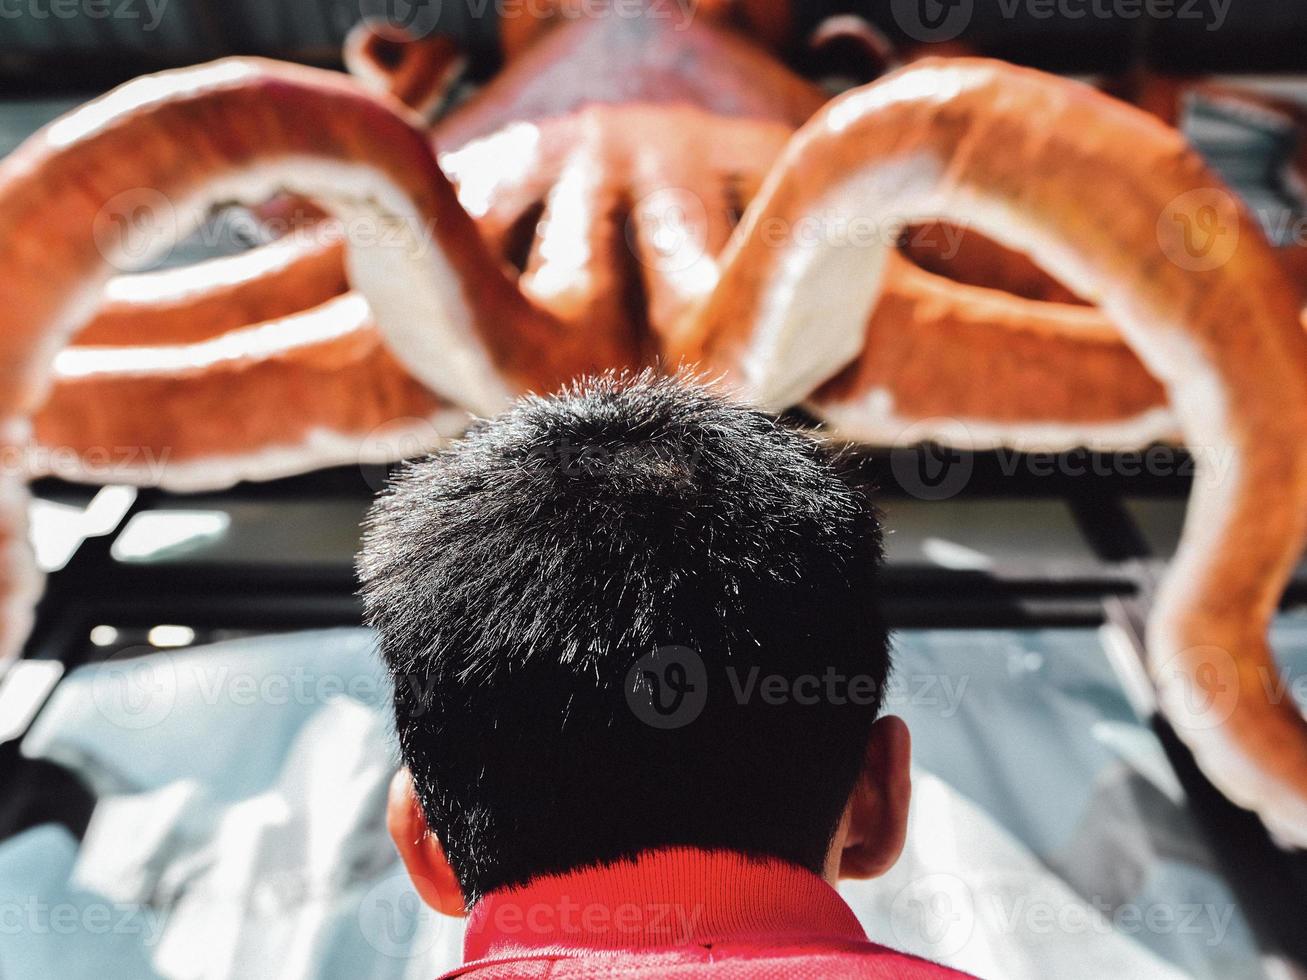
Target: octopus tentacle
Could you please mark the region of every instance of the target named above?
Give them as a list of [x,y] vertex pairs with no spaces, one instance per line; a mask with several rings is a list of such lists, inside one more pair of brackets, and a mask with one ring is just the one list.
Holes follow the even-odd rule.
[[270,243],[233,256],[212,259],[187,267],[112,277],[106,285],[101,306],[73,340],[78,345],[176,344],[206,339],[230,330],[310,309],[349,289],[341,231],[324,222],[309,233],[294,233]]
[[1277,837],[1307,847],[1307,722],[1288,699],[1273,697],[1275,663],[1265,636],[1271,617],[1307,534],[1307,341],[1299,324],[1297,296],[1253,219],[1179,135],[1146,114],[1077,83],[994,62],[928,60],[833,101],[796,135],[725,255],[721,283],[687,333],[686,344],[722,367],[760,403],[778,408],[801,398],[860,353],[864,324],[877,299],[891,244],[883,234],[859,248],[832,231],[813,240],[768,240],[764,230],[826,215],[864,217],[895,229],[924,219],[966,220],[1000,243],[1038,256],[1052,274],[1101,308],[1165,389],[1197,468],[1180,548],[1157,594],[1148,625],[1148,658],[1161,707],[1210,779],[1234,801],[1257,812]]
[[374,91],[391,95],[428,119],[435,115],[468,62],[453,39],[443,35],[413,38],[395,26],[381,22],[364,20],[355,25],[347,35],[343,49],[343,59],[348,72]]
[[[920,439],[955,440],[965,430],[974,449],[1006,446],[1031,451],[1059,451],[1086,444],[1100,450],[1134,450],[1156,441],[1178,441],[1179,432],[1164,389],[1101,312],[1088,306],[1027,299],[1000,291],[943,279],[891,253],[881,296],[867,324],[859,357],[807,399],[809,409],[849,439],[880,446],[894,443],[909,426]],[[935,420],[936,431],[921,420]]]
[[343,220],[351,280],[365,295],[396,354],[429,386],[475,409],[497,409],[520,385],[540,380],[536,360],[558,369],[555,322],[529,304],[489,255],[418,129],[402,118],[399,105],[374,99],[333,73],[250,59],[234,59],[137,80],[57,121],[18,150],[0,169],[0,231],[14,261],[0,289],[21,326],[7,337],[11,345],[40,340],[43,355],[5,358],[7,370],[21,372],[9,387],[31,401],[48,358],[96,301],[109,271],[142,260],[193,228],[213,200],[266,200],[274,190],[288,190],[318,201]]
[[631,327],[641,313],[625,292],[620,258],[625,252],[623,220],[625,202],[618,188],[604,182],[601,158],[611,152],[603,138],[603,130],[588,116],[582,116],[580,150],[568,158],[542,202],[544,206],[519,284],[525,295],[606,352],[605,360],[615,368],[639,366],[642,337]]
[[[659,154],[642,153],[636,141],[629,168],[631,209],[627,243],[641,265],[652,330],[660,345],[665,345],[685,311],[701,302],[717,285],[717,261],[745,208],[756,192],[769,163],[777,158],[794,131],[788,124],[763,120],[715,120],[679,106],[673,110],[631,106],[624,111],[630,125],[658,135]],[[701,134],[710,126],[719,138],[705,144]]]
[[6,311],[7,329],[0,333],[0,449],[6,456],[0,475],[0,551],[10,559],[0,571],[0,603],[6,615],[0,657],[11,655],[24,632],[37,585],[23,538],[21,515],[26,471],[20,450],[30,434],[29,418],[44,399],[54,355],[91,315],[111,274],[142,265],[199,224],[212,202],[262,202],[281,189],[320,202],[344,222],[350,279],[365,296],[391,352],[431,391],[472,410],[494,411],[522,387],[551,386],[588,361],[584,352],[565,346],[551,317],[531,305],[490,256],[439,167],[423,131],[405,118],[403,106],[364,94],[354,82],[333,73],[251,59],[234,59],[138,79],[48,125],[0,164],[0,308]]
[[429,391],[400,366],[384,345],[362,296],[349,292],[314,309],[189,344],[69,347],[56,356],[50,397],[34,418],[30,472],[81,481],[159,485],[178,490],[216,489],[246,479],[268,479],[325,466],[387,461],[430,449],[466,428],[467,414]]
[[29,499],[24,483],[19,474],[21,470],[16,451],[17,433],[12,431],[0,444],[0,450],[5,452],[4,473],[0,475],[0,664],[19,651],[34,622],[34,608],[43,588],[43,578],[36,565],[27,538],[27,511]]

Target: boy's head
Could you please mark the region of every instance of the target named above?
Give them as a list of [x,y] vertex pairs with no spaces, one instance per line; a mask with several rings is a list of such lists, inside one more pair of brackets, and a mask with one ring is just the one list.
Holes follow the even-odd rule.
[[407,467],[372,509],[360,563],[365,608],[395,682],[396,723],[405,768],[392,799],[391,826],[412,872],[444,881],[441,897],[425,882],[426,897],[448,908],[454,880],[466,901],[533,878],[673,844],[780,858],[830,876],[842,853],[846,872],[874,873],[898,854],[906,805],[906,734],[895,718],[876,723],[889,665],[887,634],[875,602],[882,538],[876,512],[851,467],[829,446],[685,380],[645,376],[587,380],[552,398],[528,398],[441,453]]

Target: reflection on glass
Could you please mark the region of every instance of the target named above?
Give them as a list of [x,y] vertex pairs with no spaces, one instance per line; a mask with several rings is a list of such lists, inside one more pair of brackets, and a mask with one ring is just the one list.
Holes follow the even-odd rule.
[[[871,936],[984,976],[1019,978],[1183,977],[1258,980],[1266,976],[1245,919],[1194,826],[1179,784],[1155,736],[1134,714],[1092,628],[1019,630],[905,630],[896,634],[896,669],[885,708],[908,719],[916,762],[912,824],[905,856],[889,874],[875,881],[848,883],[842,889]],[[389,961],[352,926],[360,897],[397,872],[383,830],[384,791],[393,763],[386,682],[366,630],[334,630],[244,640],[141,658],[159,668],[145,675],[149,723],[118,724],[101,664],[80,669],[63,685],[24,743],[24,754],[67,764],[95,787],[101,802],[75,864],[82,882],[138,881],[169,910],[164,941],[191,948],[217,913],[240,916],[288,866],[316,886],[314,903],[287,901],[274,916],[245,916],[239,923],[242,950],[276,949],[275,929],[316,925],[343,908],[352,927],[335,934],[330,957],[306,967],[304,977],[327,976],[346,959],[356,975],[384,975]],[[269,845],[252,853],[218,847],[215,866],[187,862],[212,844],[217,829],[234,827]],[[451,922],[439,945],[419,944],[425,976],[456,965],[459,926]],[[1291,662],[1307,665],[1307,612],[1284,618],[1276,633]],[[181,871],[200,876],[179,892],[157,890]],[[153,806],[156,835],[141,839],[140,812]],[[314,827],[329,845],[301,852]],[[202,885],[213,878],[228,888],[216,896]],[[104,953],[88,944],[77,957]],[[47,894],[28,882],[26,894]],[[0,882],[7,866],[0,848]]]
[[210,509],[175,509],[167,507],[136,514],[113,545],[112,556],[122,562],[159,563],[352,567],[359,541],[360,527],[368,500],[330,500],[266,501],[228,500]]
[[85,539],[110,533],[119,523],[136,498],[136,488],[125,486],[107,486],[99,489],[86,505],[38,497],[31,499],[28,510],[29,525],[28,533],[38,566],[44,572],[53,572],[64,568]]
[[1188,812],[1183,792],[1155,736],[1135,716],[1092,629],[1038,630],[906,630],[896,634],[896,674],[887,693],[887,709],[906,718],[912,730],[916,766],[912,824],[905,858],[882,880],[845,885],[845,894],[873,935],[982,976],[1259,978],[1265,975],[1247,925]]
[[1047,575],[1084,568],[1096,562],[1094,554],[1081,535],[1066,504],[1056,499],[1014,500],[990,499],[931,501],[893,499],[882,502],[887,529],[886,546],[888,560],[895,565],[931,566],[953,570],[986,571],[990,569],[1039,566]]
[[231,523],[229,515],[222,511],[151,511],[134,515],[112,545],[111,554],[116,560],[124,562],[152,562],[175,561],[194,553],[219,540],[225,535]]

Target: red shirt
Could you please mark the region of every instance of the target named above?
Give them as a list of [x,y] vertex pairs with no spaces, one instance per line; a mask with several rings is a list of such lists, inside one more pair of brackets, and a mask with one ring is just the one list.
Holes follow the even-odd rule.
[[520,888],[493,892],[474,905],[468,917],[463,967],[444,976],[486,980],[514,978],[651,978],[774,978],[778,980],[844,978],[908,979],[966,977],[959,972],[869,942],[853,913],[831,886],[813,873],[778,860],[752,859],[728,852],[673,848],[645,853],[636,860],[537,879]]

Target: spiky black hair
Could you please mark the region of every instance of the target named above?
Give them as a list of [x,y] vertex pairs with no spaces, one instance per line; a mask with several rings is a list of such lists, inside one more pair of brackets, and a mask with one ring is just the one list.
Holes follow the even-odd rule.
[[[395,711],[400,746],[432,829],[439,835],[468,900],[535,877],[678,843],[778,857],[818,871],[861,764],[889,667],[888,640],[875,598],[882,544],[878,516],[861,482],[833,447],[685,378],[644,374],[581,380],[552,398],[529,397],[438,454],[407,466],[371,509],[359,564],[366,613],[396,684]],[[871,696],[848,697],[851,680]]]

